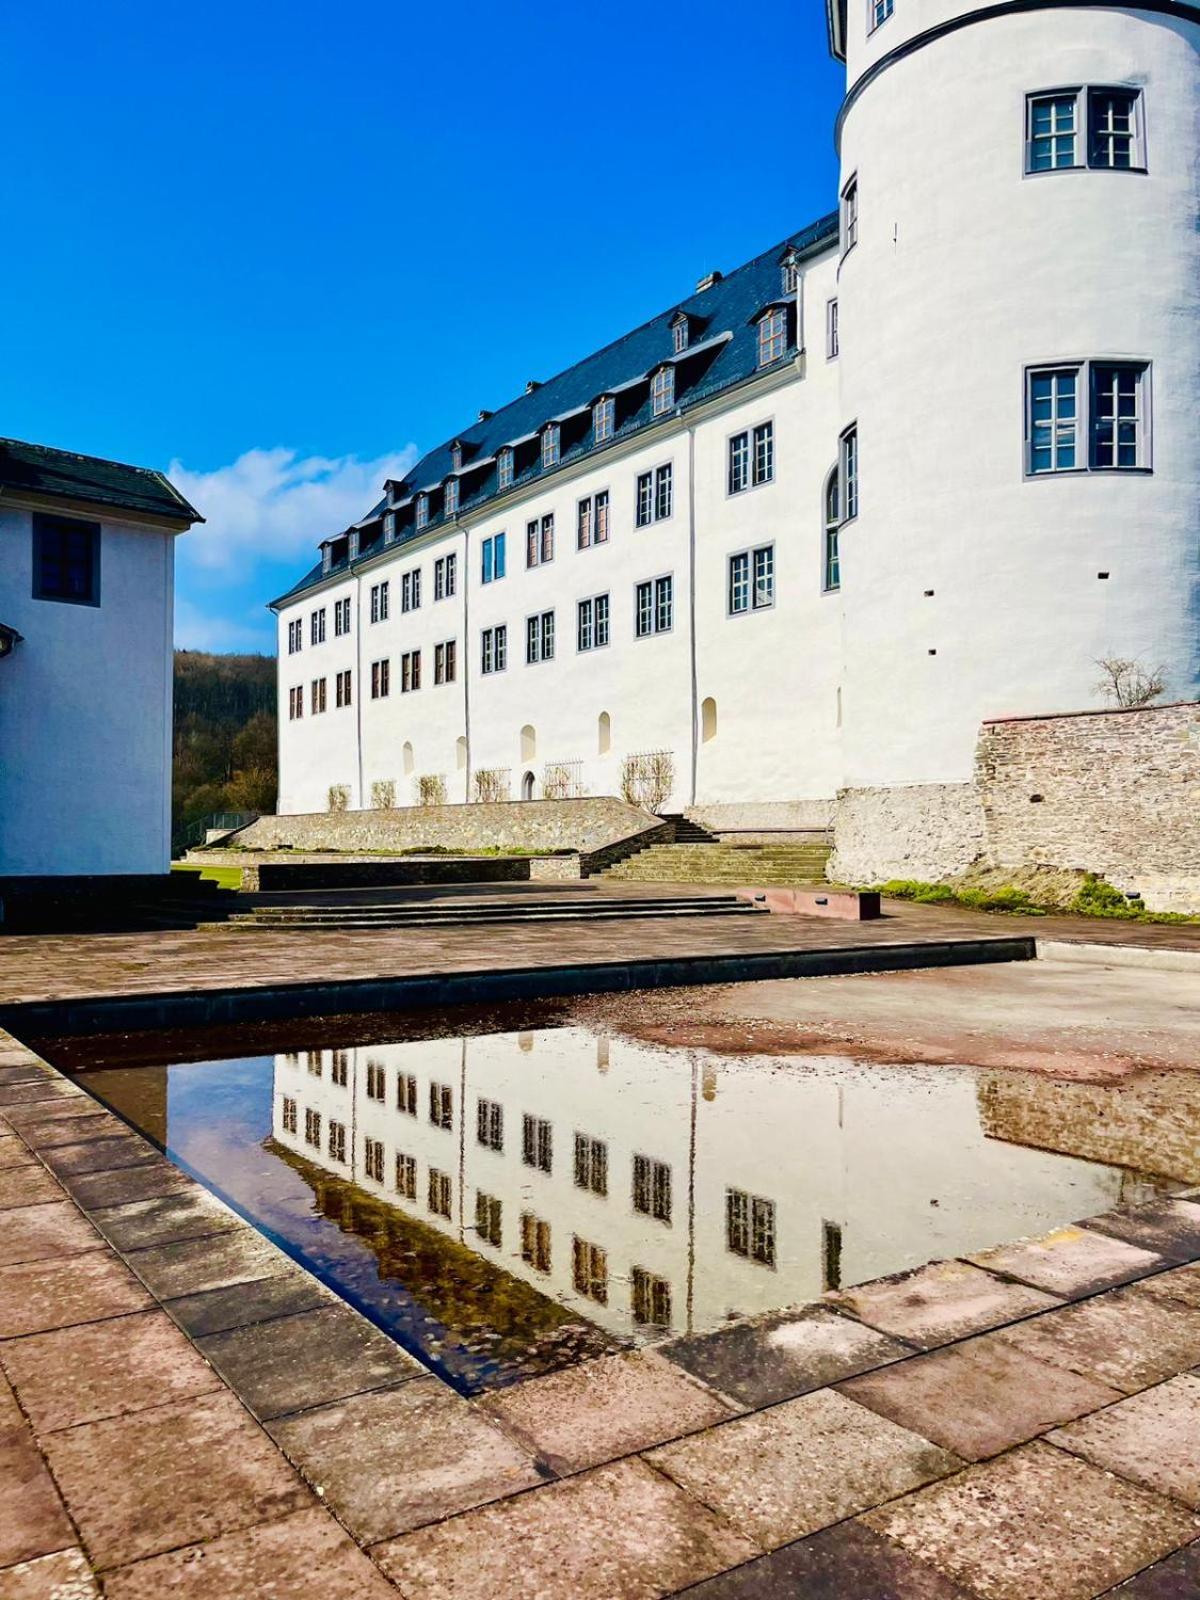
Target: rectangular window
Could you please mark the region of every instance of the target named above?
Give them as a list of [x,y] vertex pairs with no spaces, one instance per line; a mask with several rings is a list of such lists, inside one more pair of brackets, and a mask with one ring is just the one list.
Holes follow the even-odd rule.
[[772,481],[774,468],[773,422],[766,422],[732,436],[729,441],[728,490],[730,494],[736,494],[752,486],[757,486]]
[[841,193],[840,200],[840,235],[841,253],[843,257],[854,247],[858,239],[858,201],[857,174],[848,180]]
[[779,307],[769,310],[759,320],[758,363],[760,367],[768,365],[782,358],[785,352],[787,343],[787,317],[785,308]]
[[611,438],[615,430],[615,397],[604,397],[596,403],[593,412],[594,442],[598,444]]
[[310,621],[310,642],[314,645],[324,643],[326,636],[326,612],[324,607],[312,613]]
[[383,1103],[386,1098],[386,1069],[384,1065],[373,1061],[368,1061],[366,1071],[366,1093],[368,1098]]
[[839,311],[837,298],[831,298],[826,304],[826,349],[827,359],[837,359],[840,350],[839,333]]
[[577,1132],[574,1139],[574,1181],[576,1187],[587,1190],[601,1196],[607,1196],[608,1143]]
[[1146,433],[1143,389],[1146,367],[1133,364],[1108,364],[1092,363],[1091,368],[1091,439],[1090,464],[1094,469],[1117,468],[1137,468],[1147,464],[1145,448]]
[[1077,470],[1147,469],[1151,466],[1149,426],[1149,367],[1143,363],[1086,362],[1051,368],[1031,369],[1027,376],[1027,462],[1030,475]]
[[401,693],[405,694],[419,690],[421,686],[421,652],[417,650],[403,653],[401,657]]
[[436,560],[434,564],[434,602],[453,597],[456,591],[456,571],[457,559],[456,554],[452,553]]
[[1078,135],[1078,92],[1073,90],[1057,94],[1030,96],[1027,103],[1027,171],[1033,173],[1077,166]]
[[674,406],[674,382],[675,374],[673,365],[659,368],[653,375],[651,385],[652,415],[656,416],[664,414]]
[[647,472],[638,475],[635,525],[639,527],[648,525],[652,522],[654,501],[653,494],[653,472]]
[[893,15],[893,0],[868,0],[868,33],[873,32]]
[[842,524],[852,520],[858,515],[859,503],[859,471],[857,425],[853,424],[840,435],[839,448],[839,469],[842,498]]
[[385,513],[383,526],[384,544],[390,544],[395,540],[397,518],[395,510],[389,510]]
[[657,468],[655,474],[655,521],[671,517],[673,509],[673,465],[669,463]]
[[388,697],[390,688],[390,662],[387,658],[371,664],[371,697],[375,699]]
[[435,686],[454,682],[456,678],[456,642],[452,640],[435,645]]
[[324,713],[327,709],[327,678],[313,679],[310,688],[311,711],[313,715]]
[[558,424],[550,424],[543,430],[541,442],[541,460],[543,469],[549,468],[557,464],[560,458],[560,429]]
[[420,608],[421,600],[421,572],[419,568],[401,575],[401,610],[403,614]]
[[289,720],[295,720],[303,716],[303,690],[302,686],[298,688],[294,687],[289,689]]
[[549,1273],[551,1269],[551,1228],[549,1222],[540,1219],[527,1211],[521,1215],[521,1253],[523,1262],[544,1273]]
[[309,1146],[319,1150],[321,1141],[321,1114],[310,1108],[305,1110],[305,1141]]
[[511,448],[505,447],[500,450],[497,459],[497,483],[499,491],[511,487],[514,479],[514,456]]
[[741,492],[750,486],[750,441],[748,432],[742,432],[730,438],[729,449],[728,492],[734,494]]
[[415,525],[417,529],[422,529],[428,524],[429,516],[429,506],[428,495],[422,494],[417,496],[415,508]]
[[352,674],[350,668],[336,674],[335,683],[336,707],[349,707],[352,702]]
[[397,1090],[396,1105],[398,1110],[404,1113],[415,1117],[417,1113],[417,1081],[414,1075],[400,1072],[397,1077]]
[[1029,375],[1027,404],[1028,455],[1029,471],[1035,474],[1076,469],[1079,464],[1078,438],[1079,420],[1079,368],[1033,370]]
[[552,1126],[550,1122],[527,1113],[523,1115],[522,1138],[522,1158],[524,1164],[547,1173],[552,1172]]
[[451,479],[446,482],[444,489],[444,513],[447,518],[453,517],[457,515],[459,503],[459,484],[457,479]]
[[531,568],[552,561],[554,557],[554,514],[545,514],[540,520],[535,518],[527,523],[527,567]]
[[370,617],[372,624],[387,620],[389,615],[389,581],[385,580],[371,588],[370,595]]
[[429,1121],[434,1126],[449,1132],[453,1127],[453,1091],[450,1085],[431,1082],[429,1101]]
[[306,1055],[306,1067],[309,1074],[318,1077],[322,1077],[323,1067],[323,1060],[322,1051],[308,1051]]
[[382,1141],[367,1136],[364,1140],[364,1171],[365,1177],[380,1184],[384,1183],[384,1147]]
[[636,1324],[669,1329],[671,1322],[671,1290],[668,1281],[636,1265],[631,1272],[631,1302],[633,1319]]
[[428,1208],[430,1212],[449,1220],[452,1215],[452,1181],[450,1175],[431,1167],[428,1176]]
[[288,623],[288,654],[298,653],[302,647],[302,623],[299,618]]
[[282,1104],[282,1124],[284,1132],[295,1135],[297,1131],[297,1103],[294,1098],[284,1097]]
[[346,1129],[344,1124],[331,1120],[329,1124],[328,1139],[328,1154],[333,1160],[343,1164],[346,1162]]
[[398,1152],[395,1157],[395,1185],[398,1195],[403,1198],[416,1201],[416,1161],[413,1156]]
[[331,1081],[335,1086],[346,1087],[348,1083],[348,1051],[335,1048],[331,1053]]
[[347,635],[350,631],[350,597],[334,602],[334,627],[335,637]]
[[572,1259],[572,1276],[575,1291],[606,1306],[608,1299],[607,1253],[602,1247],[580,1239],[576,1235],[573,1239]]
[[730,1187],[726,1192],[726,1237],[728,1250],[732,1253],[771,1267],[776,1265],[775,1223],[776,1211],[775,1202]]
[[637,584],[635,594],[635,636],[639,638],[670,630],[673,624],[673,578],[669,575]]
[[498,1152],[503,1151],[503,1107],[501,1103],[480,1096],[477,1105],[477,1138],[480,1145]]
[[532,664],[553,659],[555,640],[555,614],[552,610],[527,618],[527,664]]
[[481,672],[485,675],[506,670],[507,661],[507,629],[505,624],[482,630],[481,639]]
[[773,481],[774,458],[773,423],[767,422],[755,427],[753,431],[753,481],[755,486]]
[[634,1210],[667,1223],[671,1223],[672,1199],[671,1170],[668,1165],[643,1155],[635,1155],[633,1159],[632,1197]]
[[101,525],[97,522],[77,522],[71,517],[56,517],[34,510],[34,600],[61,600],[69,605],[99,605],[99,555],[101,551]]
[[[607,516],[608,496],[607,491],[601,491],[593,497],[589,496],[579,500],[577,511],[577,548],[582,549],[588,548],[607,539]],[[600,531],[601,509],[603,507],[603,532]]]
[[605,594],[578,602],[577,622],[577,647],[580,652],[608,646],[610,636],[609,623],[609,596]]
[[1026,172],[1033,173],[1077,168],[1083,165],[1100,170],[1145,170],[1142,93],[1137,89],[1093,86],[1055,90],[1028,96],[1026,116]]
[[1140,152],[1139,124],[1140,95],[1137,91],[1122,89],[1092,88],[1088,94],[1089,162],[1093,168],[1132,169],[1145,165]]
[[482,559],[481,581],[486,584],[505,577],[505,534],[502,532],[482,541]]
[[476,1190],[476,1231],[480,1239],[496,1248],[500,1248],[502,1244],[502,1203],[500,1199]]

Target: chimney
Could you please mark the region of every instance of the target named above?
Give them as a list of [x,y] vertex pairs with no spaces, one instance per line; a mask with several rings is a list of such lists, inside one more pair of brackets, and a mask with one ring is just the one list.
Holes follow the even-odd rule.
[[493,411],[485,409],[479,409],[477,421],[481,423],[489,420],[493,415]]
[[696,284],[696,294],[703,293],[722,281],[723,275],[720,271],[714,270],[705,275]]
[[541,387],[541,380],[529,379],[526,384],[525,393],[530,394]]

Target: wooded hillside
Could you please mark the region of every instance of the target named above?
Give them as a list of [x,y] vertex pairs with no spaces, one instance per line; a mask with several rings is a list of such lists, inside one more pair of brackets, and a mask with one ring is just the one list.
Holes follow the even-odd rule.
[[173,817],[176,830],[216,810],[273,812],[277,785],[276,663],[271,656],[220,654],[181,650],[174,657],[174,718]]

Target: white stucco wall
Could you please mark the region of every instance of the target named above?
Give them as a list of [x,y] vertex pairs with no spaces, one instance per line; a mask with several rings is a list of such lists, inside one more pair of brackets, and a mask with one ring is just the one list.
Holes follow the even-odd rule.
[[161,528],[102,519],[99,606],[33,600],[32,512],[9,507],[0,510],[0,620],[17,629],[24,639],[0,665],[0,875],[161,873],[169,870],[174,534]]

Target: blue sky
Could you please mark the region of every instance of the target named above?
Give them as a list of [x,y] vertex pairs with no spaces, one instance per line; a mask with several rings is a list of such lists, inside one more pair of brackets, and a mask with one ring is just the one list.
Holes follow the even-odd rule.
[[833,207],[837,182],[832,130],[842,79],[827,53],[821,0],[782,7],[674,0],[648,4],[411,6],[368,3],[66,3],[9,0],[0,140],[6,155],[0,285],[7,314],[0,374],[0,433],[167,469],[210,520],[179,542],[177,642],[212,649],[274,648],[265,604],[311,563],[317,538],[363,513],[387,475],[476,417],[683,297],[707,269],[729,269]]

